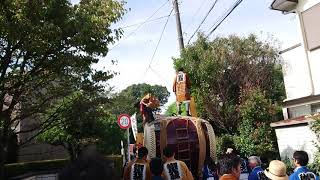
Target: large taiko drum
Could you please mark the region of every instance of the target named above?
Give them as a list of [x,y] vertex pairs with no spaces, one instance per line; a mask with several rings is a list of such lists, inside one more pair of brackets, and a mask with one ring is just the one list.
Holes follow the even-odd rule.
[[175,152],[175,159],[181,160],[185,162],[195,177],[199,177],[201,176],[203,164],[206,157],[210,157],[214,160],[216,160],[216,154],[215,135],[212,127],[209,122],[198,118],[190,117],[185,117],[181,116],[171,117],[157,116],[155,121],[146,124],[144,128],[144,146],[148,147],[149,153],[149,158],[158,157],[162,157],[162,150],[167,146],[171,147]]

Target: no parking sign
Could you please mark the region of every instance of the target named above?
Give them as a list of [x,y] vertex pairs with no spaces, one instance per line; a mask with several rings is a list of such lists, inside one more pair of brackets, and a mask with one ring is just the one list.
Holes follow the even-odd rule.
[[131,124],[130,116],[126,114],[122,114],[118,117],[118,121],[117,121],[120,128],[122,129],[126,129],[130,128]]

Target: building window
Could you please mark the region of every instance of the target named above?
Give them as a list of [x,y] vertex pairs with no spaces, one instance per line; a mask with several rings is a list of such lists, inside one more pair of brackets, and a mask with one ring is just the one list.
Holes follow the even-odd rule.
[[319,3],[315,5],[302,13],[302,21],[304,28],[306,38],[307,46],[308,50],[313,50],[319,48],[320,48],[320,28],[319,24],[320,14],[320,3]]
[[318,104],[312,104],[311,107],[312,114],[320,113],[320,103],[316,103]]
[[290,119],[293,118],[299,117],[302,116],[309,115],[311,114],[311,110],[310,105],[304,105],[300,106],[292,107],[288,108],[288,114]]

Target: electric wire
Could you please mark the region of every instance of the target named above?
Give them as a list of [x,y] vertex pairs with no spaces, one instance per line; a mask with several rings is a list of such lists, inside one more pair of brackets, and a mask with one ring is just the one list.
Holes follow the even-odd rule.
[[222,23],[236,8],[240,5],[243,0],[237,0],[239,1],[235,2],[235,4],[230,8],[228,10],[224,15],[219,18],[221,20],[219,20],[209,29],[212,29],[208,34],[206,37],[209,37]]
[[127,39],[134,34],[135,34],[136,30],[137,31],[147,22],[161,9],[170,1],[168,0],[160,6],[156,11],[143,22],[135,29],[132,32],[122,39],[122,41],[120,41],[115,45],[108,50],[110,51],[118,46],[119,46],[119,44],[123,41]]
[[214,2],[207,13],[206,14],[205,16],[197,28],[194,32],[189,39],[187,44],[189,44],[191,40],[199,30],[202,25],[205,21],[208,16],[215,6],[217,4],[218,0],[215,0]]

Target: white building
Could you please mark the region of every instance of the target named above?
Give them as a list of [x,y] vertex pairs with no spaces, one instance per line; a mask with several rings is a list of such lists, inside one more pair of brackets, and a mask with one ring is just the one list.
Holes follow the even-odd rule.
[[280,154],[282,158],[291,157],[294,150],[303,150],[307,151],[312,161],[313,157],[313,154],[316,150],[314,142],[320,142],[316,138],[315,134],[310,130],[310,122],[314,121],[306,116],[308,115],[318,113],[320,112],[320,0],[274,0],[270,7],[274,10],[278,10],[283,12],[283,14],[294,13],[296,14],[298,32],[300,35],[300,42],[280,52],[283,59],[284,60],[283,69],[284,80],[287,97],[284,102],[283,109],[284,120],[271,124],[271,126],[275,128],[277,136]]

